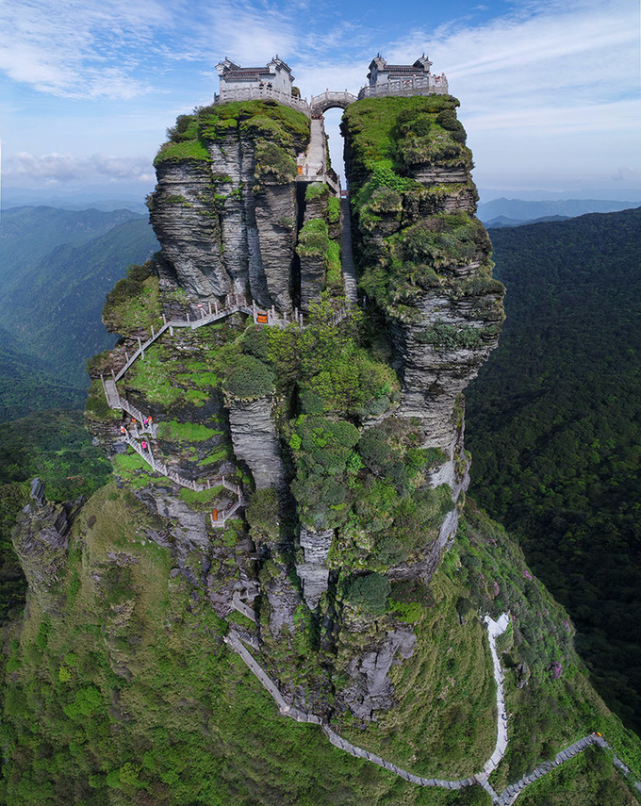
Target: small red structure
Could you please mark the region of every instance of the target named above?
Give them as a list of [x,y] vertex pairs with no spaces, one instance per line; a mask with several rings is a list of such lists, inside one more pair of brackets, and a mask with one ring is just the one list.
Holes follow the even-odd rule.
[[213,509],[212,511],[211,518],[212,516],[212,521],[217,521],[218,519],[218,509]]
[[257,315],[257,323],[262,324],[267,324],[268,322],[268,313],[258,312]]

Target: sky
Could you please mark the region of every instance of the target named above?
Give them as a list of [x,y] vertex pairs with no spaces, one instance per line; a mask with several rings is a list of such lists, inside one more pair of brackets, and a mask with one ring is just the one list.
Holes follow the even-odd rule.
[[[2,186],[60,194],[94,192],[108,197],[139,196],[141,201],[154,186],[153,159],[177,115],[211,103],[220,83],[214,66],[226,57],[244,66],[264,65],[276,54],[290,65],[303,97],[329,89],[356,91],[365,84],[369,62],[379,52],[389,63],[411,63],[425,51],[433,63],[432,72],[447,74],[450,92],[460,100],[459,116],[466,127],[476,166],[473,176],[485,199],[497,191],[523,198],[557,193],[567,198],[614,198],[641,200],[641,91],[639,0],[449,0],[386,0],[281,0],[107,0],[0,0],[0,135],[2,150]],[[327,113],[333,163],[337,165],[342,147],[337,127],[340,111]]]

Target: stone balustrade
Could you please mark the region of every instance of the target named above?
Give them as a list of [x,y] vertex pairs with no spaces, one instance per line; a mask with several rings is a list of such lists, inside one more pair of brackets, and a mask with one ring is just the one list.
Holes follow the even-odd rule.
[[261,88],[249,86],[232,89],[226,89],[222,91],[214,96],[214,103],[218,104],[237,101],[262,100],[270,99],[282,104],[289,106],[302,112],[309,117],[311,114],[311,108],[307,100],[275,89]]
[[413,77],[406,79],[398,80],[394,80],[374,86],[365,86],[359,91],[358,100],[371,97],[383,97],[391,95],[409,96],[414,95],[448,94],[448,83],[446,77],[430,76],[428,77]]

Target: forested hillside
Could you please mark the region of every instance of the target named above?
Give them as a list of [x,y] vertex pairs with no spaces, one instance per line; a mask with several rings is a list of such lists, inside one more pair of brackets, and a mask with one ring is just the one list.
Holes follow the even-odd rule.
[[467,442],[474,456],[472,496],[519,535],[531,565],[573,616],[579,631],[577,646],[592,670],[593,680],[609,705],[638,730],[641,726],[641,605],[637,596],[641,582],[641,483],[641,330],[639,326],[641,307],[641,208],[614,213],[589,215],[569,221],[490,231],[496,263],[495,276],[507,285],[507,318],[500,346],[468,392]]
[[101,324],[100,315],[105,296],[131,263],[143,261],[155,251],[157,243],[145,217],[123,210],[107,213],[91,210],[77,212],[40,207],[11,209],[4,213],[0,230],[0,327],[5,333],[0,350],[0,365],[3,369],[0,391],[0,421],[13,419],[33,411],[59,406],[82,406],[87,385],[85,361],[96,352],[112,346],[114,341]]
[[25,587],[24,577],[11,543],[11,533],[15,525],[16,516],[29,500],[30,480],[36,476],[42,480],[52,501],[58,503],[76,499],[81,495],[88,496],[105,483],[111,475],[111,467],[100,450],[92,446],[80,411],[55,410],[37,414],[0,425],[0,626],[12,612],[15,616],[24,603]]
[[0,226],[0,274],[5,290],[20,282],[21,273],[35,266],[57,246],[64,244],[79,246],[105,233],[124,222],[142,218],[128,210],[123,210],[107,213],[93,209],[78,211],[65,210],[44,206],[25,206],[3,210]]
[[54,407],[71,408],[81,406],[86,395],[85,389],[79,385],[72,385],[57,377],[51,372],[45,361],[26,353],[19,348],[12,333],[0,326],[0,422],[6,422],[26,415],[32,412]]

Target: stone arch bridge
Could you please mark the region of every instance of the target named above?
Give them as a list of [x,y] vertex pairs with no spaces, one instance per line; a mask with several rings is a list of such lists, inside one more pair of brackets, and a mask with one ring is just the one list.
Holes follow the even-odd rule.
[[325,92],[310,98],[310,109],[312,115],[316,115],[321,114],[331,108],[339,108],[346,109],[349,105],[357,100],[357,96],[350,93],[347,90],[339,92],[326,90]]

